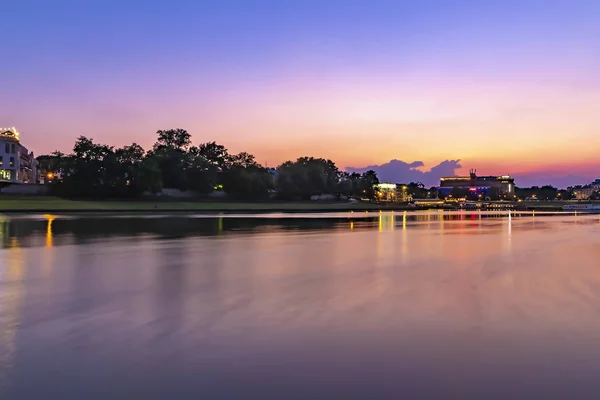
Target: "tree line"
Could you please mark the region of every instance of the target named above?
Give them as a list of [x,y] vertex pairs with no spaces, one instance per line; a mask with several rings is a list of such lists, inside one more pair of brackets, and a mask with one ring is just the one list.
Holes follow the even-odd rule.
[[56,151],[49,155],[39,156],[40,169],[51,186],[51,194],[67,197],[120,198],[135,198],[145,194],[158,193],[164,188],[192,191],[200,195],[207,195],[215,191],[222,191],[235,200],[259,201],[275,197],[285,200],[307,200],[316,195],[325,195],[375,199],[375,186],[379,181],[374,171],[368,171],[362,174],[340,171],[332,160],[304,156],[294,161],[286,161],[275,170],[260,165],[252,154],[244,152],[232,154],[222,145],[210,141],[196,146],[192,145],[191,136],[185,129],[157,130],[157,139],[151,150],[146,151],[136,143],[120,148],[97,143],[93,139],[81,136],[77,139],[70,155]]

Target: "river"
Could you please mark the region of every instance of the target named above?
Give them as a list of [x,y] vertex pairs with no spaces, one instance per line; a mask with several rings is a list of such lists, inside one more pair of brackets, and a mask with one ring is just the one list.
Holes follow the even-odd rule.
[[0,398],[7,399],[259,398],[263,399],[436,398],[471,399],[598,398],[600,363],[600,216],[465,213],[401,213],[347,213],[316,215],[68,216],[64,215],[0,216]]

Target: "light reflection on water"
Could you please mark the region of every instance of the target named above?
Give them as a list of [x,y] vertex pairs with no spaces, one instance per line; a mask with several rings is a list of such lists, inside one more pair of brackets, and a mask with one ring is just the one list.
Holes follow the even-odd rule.
[[0,383],[0,390],[18,399],[54,395],[64,398],[199,398],[371,398],[375,397],[500,398],[590,398],[598,390],[600,322],[600,221],[598,216],[543,216],[473,213],[370,213],[369,217],[349,218],[347,214],[326,218],[226,218],[64,218],[58,215],[0,219]]
[[16,346],[16,336],[20,321],[20,315],[23,298],[23,279],[25,266],[23,260],[23,250],[18,247],[18,240],[14,237],[10,237],[10,246],[13,250],[8,254],[2,256],[2,266],[0,270],[0,281],[2,285],[0,292],[0,388],[6,388],[13,378],[13,371],[17,351]]

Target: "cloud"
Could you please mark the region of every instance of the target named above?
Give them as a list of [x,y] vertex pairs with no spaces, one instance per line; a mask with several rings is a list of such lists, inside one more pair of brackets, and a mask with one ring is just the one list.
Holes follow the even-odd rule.
[[409,163],[395,159],[387,163],[379,165],[372,165],[362,168],[347,167],[345,171],[362,173],[368,170],[373,170],[377,172],[380,181],[398,183],[421,182],[427,186],[438,186],[441,176],[452,176],[456,174],[456,170],[461,168],[460,160],[446,160],[433,167],[428,171],[423,171],[419,168],[425,167],[423,161],[416,161]]
[[[457,175],[457,170],[461,168],[460,160],[446,160],[433,167],[429,171],[423,170],[424,164],[422,161],[416,161],[409,163],[395,159],[380,165],[372,165],[362,168],[347,167],[345,171],[362,173],[368,170],[375,170],[381,182],[385,182],[400,183],[421,182],[426,186],[438,186],[441,177]],[[555,171],[538,171],[534,172],[528,172],[511,174],[515,179],[515,185],[522,188],[534,186],[552,185],[559,188],[567,188],[568,186],[583,185],[588,184],[598,177],[586,172],[576,173],[558,173]],[[484,173],[480,175],[488,175]]]

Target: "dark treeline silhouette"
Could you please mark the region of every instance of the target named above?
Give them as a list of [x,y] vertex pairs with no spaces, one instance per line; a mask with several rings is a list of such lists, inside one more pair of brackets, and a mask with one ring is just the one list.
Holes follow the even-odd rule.
[[368,171],[362,174],[341,172],[332,161],[319,158],[305,157],[283,163],[277,170],[270,170],[257,163],[254,156],[246,152],[232,154],[222,145],[210,141],[193,147],[190,134],[185,129],[157,130],[157,140],[152,149],[147,152],[136,143],[117,149],[108,145],[95,143],[92,139],[82,136],[77,139],[71,155],[58,152],[38,157],[42,172],[50,183],[52,194],[67,197],[120,198],[135,198],[147,193],[158,193],[164,188],[195,191],[198,195],[207,195],[215,191],[223,192],[233,200],[258,201],[276,197],[286,200],[307,200],[316,195],[331,195],[338,198],[342,196],[375,199],[373,185],[379,182],[374,171]]
[[[515,192],[518,199],[524,199],[551,200],[569,200],[577,197],[576,193],[583,189],[591,189],[591,185],[581,186],[582,185],[570,187],[566,189],[558,189],[550,185],[545,185],[540,187],[536,186],[533,186],[529,188],[516,188]],[[600,199],[600,194],[598,191],[594,191],[588,195],[590,200],[596,200]]]

